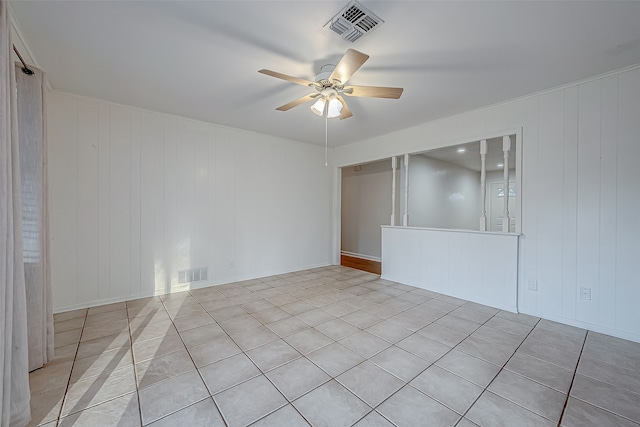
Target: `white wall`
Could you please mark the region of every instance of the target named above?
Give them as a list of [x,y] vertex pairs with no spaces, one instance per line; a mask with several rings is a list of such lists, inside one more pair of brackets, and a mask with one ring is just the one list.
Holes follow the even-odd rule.
[[209,280],[198,285],[215,284],[329,264],[332,258],[331,213],[331,168],[324,167],[324,152],[320,147],[129,107],[54,92],[49,95],[48,109],[52,276],[54,305],[56,311],[184,289],[178,286],[178,270],[193,267],[209,267]]
[[[519,251],[519,309],[523,312],[635,340],[640,342],[640,283],[637,266],[640,237],[640,167],[640,66],[466,114],[448,118],[373,139],[348,145],[335,150],[337,166],[352,164],[474,140],[519,128],[523,129],[522,150],[522,234]],[[592,299],[588,301],[579,298],[579,287],[591,287]],[[527,289],[528,280],[537,280],[538,292]]]
[[341,250],[379,260],[381,256],[381,226],[390,224],[391,207],[392,173],[391,158],[383,161],[361,165],[361,171],[354,171],[353,167],[345,167],[342,171],[341,234]]
[[409,226],[451,229],[463,229],[478,230],[479,226],[480,206],[480,174],[476,172],[442,161],[434,159],[421,155],[412,155],[409,161],[409,193],[408,197],[409,207]]

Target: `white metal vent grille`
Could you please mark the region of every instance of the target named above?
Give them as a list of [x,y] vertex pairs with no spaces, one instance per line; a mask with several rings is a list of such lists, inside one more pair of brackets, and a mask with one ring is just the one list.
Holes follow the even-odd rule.
[[202,268],[193,268],[185,270],[178,271],[178,282],[179,284],[195,282],[200,281],[207,280],[208,276],[208,267]]
[[337,14],[329,21],[324,25],[344,39],[353,43],[372,30],[380,26],[384,21],[356,1],[352,0]]

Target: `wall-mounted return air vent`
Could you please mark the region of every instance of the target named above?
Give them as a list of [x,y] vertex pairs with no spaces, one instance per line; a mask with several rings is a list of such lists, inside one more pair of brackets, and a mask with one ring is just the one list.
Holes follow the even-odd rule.
[[181,284],[202,281],[207,280],[208,274],[208,267],[202,268],[193,268],[185,270],[178,271],[178,283]]
[[352,43],[358,40],[367,33],[380,26],[384,21],[356,1],[352,0],[337,14],[323,26],[330,29],[344,39]]

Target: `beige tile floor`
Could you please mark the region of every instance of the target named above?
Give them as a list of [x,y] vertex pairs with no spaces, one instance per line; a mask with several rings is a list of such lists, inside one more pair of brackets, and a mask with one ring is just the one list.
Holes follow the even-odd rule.
[[288,426],[565,426],[640,426],[640,344],[524,315],[518,315],[424,290],[379,279],[376,275],[341,267],[328,267],[63,313],[55,315],[56,356],[53,362],[31,374],[33,425],[60,426]]

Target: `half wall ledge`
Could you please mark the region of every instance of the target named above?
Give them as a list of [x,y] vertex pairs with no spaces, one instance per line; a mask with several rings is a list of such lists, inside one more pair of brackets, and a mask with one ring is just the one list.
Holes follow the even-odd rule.
[[518,242],[519,234],[468,230],[454,230],[410,227],[382,226],[382,278],[505,310],[517,313],[518,271]]

